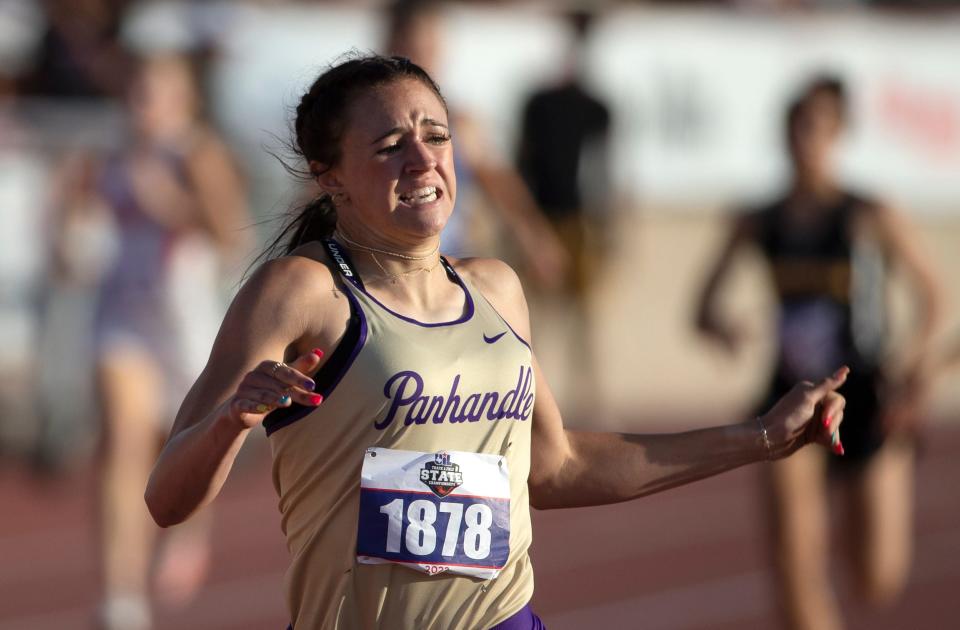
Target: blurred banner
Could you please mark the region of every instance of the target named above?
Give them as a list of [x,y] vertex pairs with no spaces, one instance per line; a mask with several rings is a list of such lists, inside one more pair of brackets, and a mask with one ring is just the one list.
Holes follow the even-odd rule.
[[960,58],[960,15],[921,20],[892,15],[831,15],[751,17],[732,13],[627,11],[608,18],[596,35],[595,58],[598,83],[620,107],[624,128],[621,137],[621,183],[645,198],[658,203],[683,204],[763,194],[775,188],[786,169],[783,157],[783,109],[801,83],[816,73],[831,72],[845,81],[851,97],[850,125],[841,165],[850,182],[909,205],[912,210],[955,211],[960,192],[960,79],[955,60]]
[[[620,194],[653,207],[718,206],[766,194],[780,185],[785,172],[782,147],[782,111],[795,90],[814,73],[831,72],[846,80],[852,100],[851,125],[841,164],[850,182],[892,199],[910,212],[951,213],[960,194],[960,84],[955,61],[960,58],[960,12],[916,17],[878,13],[741,13],[720,10],[620,8],[601,15],[588,46],[587,79],[615,108],[614,180]],[[287,137],[286,119],[298,93],[322,66],[348,50],[378,50],[383,26],[373,9],[342,6],[273,6],[211,4],[217,8],[218,38],[225,49],[216,82],[217,106],[233,137],[257,153],[255,173],[266,165],[260,147],[273,144],[270,134]],[[512,153],[519,109],[531,87],[561,76],[568,64],[569,35],[560,19],[535,6],[477,7],[454,5],[448,9],[445,60],[437,74],[452,103],[482,115],[491,124],[491,143],[507,154]],[[186,37],[171,18],[157,18],[167,4],[157,4],[141,13],[141,27],[132,26],[133,40],[156,45],[164,40],[160,25],[167,24],[173,42]],[[193,25],[212,22],[194,18]]]

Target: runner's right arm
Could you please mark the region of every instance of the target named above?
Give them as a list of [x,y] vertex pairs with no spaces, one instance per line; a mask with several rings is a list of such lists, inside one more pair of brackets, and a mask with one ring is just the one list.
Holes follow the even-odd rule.
[[[311,348],[332,347],[345,326],[350,311],[343,296],[336,292],[330,271],[321,263],[294,255],[265,263],[240,290],[225,318],[207,364],[181,406],[169,438],[158,459],[147,485],[145,499],[154,520],[163,527],[180,523],[217,496],[250,429],[260,423],[268,412],[280,406],[279,400],[288,386],[292,402],[308,405],[314,404],[306,381],[322,362]],[[272,368],[286,359],[292,361],[289,367]]]

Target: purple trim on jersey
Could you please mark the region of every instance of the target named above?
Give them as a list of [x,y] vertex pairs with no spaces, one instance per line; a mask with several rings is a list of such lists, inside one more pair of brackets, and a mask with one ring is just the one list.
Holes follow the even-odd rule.
[[529,604],[527,604],[513,615],[493,627],[489,630],[546,630],[545,624],[532,610]]
[[517,340],[521,342],[525,346],[532,352],[532,348],[528,342],[516,332],[506,319],[502,316],[496,308],[486,297],[481,291],[480,294],[481,296],[507,327]]
[[359,336],[342,368],[335,376],[325,390],[322,392],[326,400],[345,375],[366,343],[368,332],[368,325],[366,317],[356,297],[348,287],[346,293],[352,308],[355,309],[360,321],[360,325]]
[[441,257],[443,263],[449,277],[455,281],[464,292],[465,300],[465,309],[462,315],[455,320],[444,322],[429,323],[420,321],[403,315],[391,309],[385,305],[361,286],[360,290],[375,303],[392,315],[402,320],[419,326],[428,328],[454,325],[466,322],[471,319],[475,310],[475,306],[471,294],[460,277],[453,269],[445,259]]
[[530,350],[533,351],[529,343],[515,331],[511,325],[497,312],[497,315],[501,318],[518,341],[520,342]]
[[[349,287],[344,284],[344,291],[350,304],[351,318],[341,343],[331,355],[327,362],[315,376],[316,387],[314,391],[321,393],[325,400],[329,397],[349,370],[361,350],[365,344],[368,332],[367,320],[357,298]],[[266,417],[263,424],[267,436],[278,430],[287,426],[310,414],[316,407],[301,405],[295,403],[290,407],[277,409]],[[349,342],[353,328],[357,328],[356,339],[345,358],[343,358],[346,347],[343,342]]]
[[473,315],[475,308],[472,296],[465,284],[449,262],[441,255],[440,260],[449,278],[458,284],[465,294],[465,309],[463,314],[455,320],[446,322],[426,323],[403,315],[389,308],[367,291],[348,253],[341,244],[332,239],[323,239],[323,243],[334,264],[347,279],[375,303],[390,314],[404,321],[423,327],[437,327],[455,325],[468,321]]

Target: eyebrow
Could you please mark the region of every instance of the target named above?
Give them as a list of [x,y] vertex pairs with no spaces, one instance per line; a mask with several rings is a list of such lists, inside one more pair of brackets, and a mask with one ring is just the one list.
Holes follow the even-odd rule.
[[[394,127],[371,142],[371,144],[375,144],[390,136],[404,132],[404,128],[400,127]],[[421,121],[420,126],[437,126],[447,130],[449,129],[447,125],[437,120],[430,118],[425,118]]]

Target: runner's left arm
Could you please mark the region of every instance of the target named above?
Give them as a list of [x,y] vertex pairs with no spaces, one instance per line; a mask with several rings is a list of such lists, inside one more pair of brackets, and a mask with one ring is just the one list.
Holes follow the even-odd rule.
[[[717,474],[748,463],[784,457],[811,441],[829,445],[842,420],[844,399],[835,391],[846,379],[846,367],[817,384],[806,382],[798,384],[761,419],[753,419],[736,424],[670,434],[626,434],[576,431],[565,429],[558,407],[536,359],[532,357],[536,382],[536,398],[533,415],[530,473],[528,483],[532,506],[542,509],[606,504],[629,500]],[[515,273],[499,261],[475,259],[459,262],[462,268],[521,337],[530,340],[530,322],[522,289]]]
[[609,504],[637,498],[711,476],[747,464],[786,456],[809,442],[830,443],[831,436],[842,420],[844,399],[833,391],[845,380],[845,369],[817,384],[807,383],[799,384],[761,419],[767,431],[768,446],[763,437],[760,420],[752,419],[735,424],[675,433],[653,434],[629,434],[570,430],[564,428],[559,411],[540,369],[536,364],[537,394],[533,417],[530,477],[528,481],[532,506],[541,509]]

